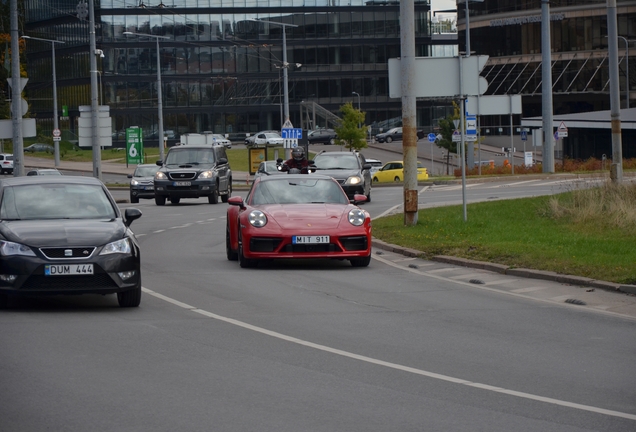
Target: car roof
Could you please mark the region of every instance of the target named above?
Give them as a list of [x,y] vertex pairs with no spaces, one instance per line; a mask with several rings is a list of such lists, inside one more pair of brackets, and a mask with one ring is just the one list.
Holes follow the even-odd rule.
[[139,164],[135,167],[154,167],[156,166],[159,167],[155,164]]
[[342,155],[350,155],[357,156],[357,152],[341,151],[325,151],[316,155],[316,156],[327,155],[333,156]]
[[0,185],[5,186],[15,186],[34,183],[44,183],[49,184],[53,183],[58,184],[77,184],[98,185],[103,186],[103,183],[98,179],[93,177],[77,176],[47,176],[46,180],[37,176],[22,176],[20,177],[14,177],[4,178],[0,180]]

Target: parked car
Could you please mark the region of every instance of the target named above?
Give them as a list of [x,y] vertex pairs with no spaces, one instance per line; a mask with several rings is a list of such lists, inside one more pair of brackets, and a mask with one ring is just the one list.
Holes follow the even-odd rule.
[[232,144],[231,141],[224,136],[220,134],[213,134],[212,137],[214,143],[216,144],[223,145],[225,148],[230,149],[232,148]]
[[314,157],[314,163],[317,173],[330,176],[336,180],[342,187],[350,199],[354,199],[355,194],[361,194],[367,197],[366,202],[371,202],[371,194],[372,180],[370,172],[371,165],[367,163],[365,158],[361,152],[321,152]]
[[141,211],[128,207],[122,215],[115,201],[103,183],[96,178],[80,176],[49,176],[45,178],[37,176],[2,179],[0,183],[0,265],[4,274],[0,281],[0,307],[7,307],[8,295],[49,295],[94,293],[103,295],[116,293],[120,307],[138,307],[141,299],[140,248],[134,235],[129,228],[132,222],[141,216]]
[[[381,143],[385,142],[390,143],[396,140],[403,140],[403,127],[396,127],[391,129],[386,132],[375,135],[375,140]],[[417,130],[416,134],[418,140],[424,138],[427,134],[422,130]]]
[[46,169],[35,169],[29,170],[26,174],[26,176],[49,175],[58,175],[56,176],[63,175],[57,169],[53,168],[48,168]]
[[0,174],[12,174],[14,169],[14,158],[13,154],[6,154],[2,153],[4,154],[0,154]]
[[376,159],[367,158],[366,161],[371,167],[370,172],[372,176],[376,172],[381,168],[383,164],[380,160]]
[[[373,182],[402,182],[404,178],[404,165],[403,161],[392,161],[386,163],[382,168],[373,174]],[[421,162],[417,161],[417,181],[423,181],[428,180],[429,176],[428,177],[427,169],[422,166]]]
[[224,146],[196,145],[186,145],[170,147],[164,162],[156,161],[160,168],[156,173],[154,178],[155,196],[155,204],[163,206],[168,198],[172,204],[178,204],[182,198],[192,198],[207,197],[210,204],[217,204],[219,197],[226,203],[232,192],[232,174]]
[[246,146],[250,146],[254,145],[254,141],[257,135],[264,133],[274,133],[278,134],[280,132],[277,130],[264,130],[252,135],[245,138],[245,142]]
[[54,153],[54,147],[48,144],[40,143],[36,143],[28,146],[23,149],[25,150],[23,151],[32,153],[39,152]]
[[263,132],[265,133],[260,133],[256,135],[253,143],[251,146],[275,146],[284,144],[284,140],[278,133],[272,132]]
[[335,144],[337,137],[337,133],[332,129],[318,129],[312,131],[308,133],[308,140],[309,144],[328,144],[332,145]]
[[271,160],[273,161],[264,161],[260,162],[257,172],[255,174],[255,179],[263,176],[267,176],[283,174],[287,174],[287,172],[279,171],[277,165],[277,161]]
[[255,180],[246,198],[238,196],[230,198],[227,211],[226,254],[228,260],[238,260],[241,268],[257,266],[260,260],[279,259],[347,259],[355,267],[367,267],[371,259],[371,219],[369,214],[354,203],[366,200],[364,195],[355,195],[353,205],[338,183],[332,177],[315,174],[287,174],[272,176],[263,176]]
[[135,171],[127,176],[131,180],[129,188],[130,190],[130,203],[138,203],[140,198],[146,198],[151,199],[155,197],[154,186],[154,176],[160,167],[155,164],[140,164],[135,169]]

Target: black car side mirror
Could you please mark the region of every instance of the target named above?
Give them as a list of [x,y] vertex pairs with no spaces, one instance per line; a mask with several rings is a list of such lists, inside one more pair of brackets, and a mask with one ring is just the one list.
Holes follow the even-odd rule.
[[221,164],[226,164],[228,163],[228,159],[226,158],[221,157],[220,159],[219,157],[218,163]]
[[161,166],[163,166],[163,162],[161,160],[157,160],[156,163],[156,165]]
[[127,227],[131,225],[133,221],[141,217],[142,216],[142,212],[136,208],[127,208],[124,213],[125,218],[124,222]]
[[127,177],[128,178],[133,178],[133,175],[132,174],[128,174]]

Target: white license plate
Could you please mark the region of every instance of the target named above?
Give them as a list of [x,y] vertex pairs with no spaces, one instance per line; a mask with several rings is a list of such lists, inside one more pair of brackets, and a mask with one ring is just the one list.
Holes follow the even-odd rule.
[[154,190],[154,186],[145,186],[144,189],[147,190]]
[[45,265],[44,271],[46,276],[71,275],[93,275],[93,264],[61,264],[59,265]]
[[317,235],[313,236],[292,236],[292,244],[324,244],[330,242],[330,236],[326,235]]
[[174,183],[173,181],[173,186],[191,186],[191,182],[189,181],[175,181]]

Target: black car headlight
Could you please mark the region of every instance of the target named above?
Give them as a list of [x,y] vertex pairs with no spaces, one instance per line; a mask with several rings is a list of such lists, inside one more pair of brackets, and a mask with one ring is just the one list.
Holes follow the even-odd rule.
[[267,223],[267,218],[265,214],[261,211],[259,210],[252,210],[248,216],[248,219],[251,225],[255,227],[262,227],[266,225]]
[[362,178],[359,176],[351,176],[346,180],[345,185],[356,185],[362,183]]
[[6,241],[0,241],[0,255],[5,256],[14,256],[18,255],[27,256],[36,256],[32,249],[28,246],[17,243]]
[[351,224],[355,226],[359,226],[363,225],[366,219],[366,213],[364,210],[357,208],[350,210],[348,215],[348,219]]
[[131,249],[130,240],[127,238],[125,238],[105,245],[99,255],[105,255],[117,253],[124,254],[131,254]]
[[165,173],[158,171],[155,175],[155,179],[158,180],[163,180],[167,179],[167,177]]

